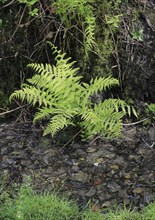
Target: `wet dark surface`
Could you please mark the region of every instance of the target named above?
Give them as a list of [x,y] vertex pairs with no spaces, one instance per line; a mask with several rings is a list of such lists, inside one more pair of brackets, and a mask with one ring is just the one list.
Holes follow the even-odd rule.
[[40,128],[36,128],[30,124],[4,124],[0,124],[0,148],[1,152],[0,157],[1,161],[0,166],[0,175],[8,173],[10,184],[13,182],[22,183],[25,174],[31,177],[36,189],[53,190],[59,190],[71,195],[71,197],[84,206],[90,201],[100,207],[107,207],[117,202],[117,204],[131,204],[135,207],[141,208],[155,199],[155,148],[154,144],[155,140],[155,127],[142,128],[134,126],[129,126],[124,129],[122,139],[107,141],[97,140],[91,143],[77,143],[73,141],[66,146],[60,141],[52,140],[52,138],[42,137]]

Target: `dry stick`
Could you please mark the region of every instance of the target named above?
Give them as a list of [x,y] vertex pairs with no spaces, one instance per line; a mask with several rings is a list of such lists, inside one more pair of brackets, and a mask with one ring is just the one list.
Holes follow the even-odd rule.
[[0,9],[5,8],[13,4],[14,2],[15,4],[14,0],[11,1],[11,2],[1,7]]
[[74,139],[81,131],[80,129],[68,142],[61,147],[61,149],[65,147],[73,140],[74,140]]
[[0,113],[0,116],[11,113],[12,112],[17,111],[17,110],[22,108],[28,105],[26,103],[26,105],[18,107],[14,109],[6,111],[7,112]]
[[154,148],[153,147],[155,144],[155,142],[152,143],[152,145],[149,145],[142,137],[143,142],[150,148]]
[[123,124],[121,125],[126,126],[135,125],[141,123],[147,120],[148,120],[148,118],[144,118],[146,119],[143,119],[139,121],[127,124]]
[[14,32],[9,41],[9,42],[12,41],[12,40],[14,37],[17,31],[18,30],[24,15],[26,9],[26,5],[21,16],[19,20],[19,22]]

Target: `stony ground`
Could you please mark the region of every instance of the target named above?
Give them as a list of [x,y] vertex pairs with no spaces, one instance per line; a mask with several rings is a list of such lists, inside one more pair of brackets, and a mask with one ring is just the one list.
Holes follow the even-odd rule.
[[0,157],[0,175],[8,173],[10,182],[22,182],[24,174],[30,175],[37,189],[43,188],[49,190],[54,189],[69,193],[77,201],[85,206],[90,201],[94,205],[94,209],[102,207],[107,207],[117,202],[117,204],[132,204],[137,207],[141,208],[155,199],[155,129],[153,126],[148,128],[142,128],[134,126],[126,126],[121,139],[106,141],[97,140],[90,143],[83,143],[72,141],[66,146],[62,141],[57,142],[49,138],[41,136],[40,129],[35,128],[30,124],[4,124],[0,124],[0,148],[1,152]]

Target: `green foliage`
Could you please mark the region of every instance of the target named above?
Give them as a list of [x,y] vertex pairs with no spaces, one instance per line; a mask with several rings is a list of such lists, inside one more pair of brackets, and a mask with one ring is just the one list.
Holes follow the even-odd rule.
[[107,16],[106,17],[106,23],[113,28],[118,28],[120,23],[120,17],[122,16],[120,13],[119,15]]
[[[105,0],[101,2],[94,0],[54,0],[51,4],[47,2],[45,7],[54,8],[57,18],[61,20],[60,25],[57,30],[56,36],[54,36],[54,43],[59,31],[63,34],[63,42],[59,42],[61,46],[68,45],[70,49],[76,41],[77,48],[75,48],[81,52],[86,64],[90,58],[91,53],[95,54],[99,57],[105,60],[111,55],[114,48],[114,39],[111,32],[114,32],[118,29],[122,15],[119,10],[119,6],[122,0],[110,1]],[[44,3],[38,0],[19,0],[17,2],[26,4],[29,10],[29,15],[34,16],[39,15],[44,19],[42,15],[42,8],[44,11]],[[70,41],[72,38],[74,42]],[[71,37],[65,37],[70,36]]]
[[33,6],[39,1],[37,0],[18,0],[19,3],[23,3],[26,4],[29,10],[29,14],[32,16],[37,16],[38,14],[39,9],[35,7],[34,9]]
[[153,203],[150,204],[146,207],[143,209],[142,213],[144,217],[142,218],[145,220],[154,220],[155,218],[155,204]]
[[[95,135],[99,134],[109,138],[112,137],[116,137],[120,135],[122,126],[121,119],[127,112],[130,116],[131,111],[130,107],[123,101],[118,99],[105,99],[102,103],[100,100],[98,104],[91,101],[91,97],[96,94],[106,90],[114,86],[119,84],[117,79],[110,77],[105,78],[101,77],[92,79],[89,84],[81,82],[82,77],[78,75],[78,68],[73,68],[74,62],[69,62],[71,58],[65,58],[65,54],[61,54],[54,45],[49,44],[56,54],[56,65],[44,64],[46,65],[33,63],[28,65],[31,69],[35,70],[36,74],[32,78],[27,80],[29,84],[23,84],[21,90],[17,90],[10,96],[10,100],[17,99],[25,100],[34,106],[39,106],[34,118],[34,122],[44,119],[48,119],[49,123],[45,129],[44,135],[50,134],[55,135],[60,130],[69,125],[79,125],[82,130],[82,136],[86,138],[90,138]],[[79,123],[74,119],[78,118]]]
[[60,17],[60,18],[63,23],[67,28],[71,28],[72,24],[73,21],[79,24],[82,32],[83,34],[83,38],[85,54],[86,54],[88,58],[88,53],[94,49],[95,41],[95,29],[96,25],[95,16],[93,12],[93,8],[92,4],[96,2],[93,0],[75,0],[77,1],[69,0],[56,0],[55,3],[55,4],[57,8],[57,12]]
[[132,35],[132,39],[135,40],[143,42],[144,40],[144,33],[143,35],[144,30],[142,29],[134,31],[131,32]]
[[154,119],[155,121],[155,104],[151,103],[153,104],[149,104],[146,109],[146,113],[150,116],[149,117]]
[[9,0],[0,0],[0,3],[4,4],[5,3],[9,2]]
[[78,208],[74,203],[63,198],[55,194],[41,193],[39,195],[33,191],[31,186],[22,186],[19,191],[18,195],[17,195],[13,201],[10,197],[10,199],[5,200],[5,205],[3,201],[3,204],[0,209],[0,219],[19,220],[55,220],[59,220],[78,219]]

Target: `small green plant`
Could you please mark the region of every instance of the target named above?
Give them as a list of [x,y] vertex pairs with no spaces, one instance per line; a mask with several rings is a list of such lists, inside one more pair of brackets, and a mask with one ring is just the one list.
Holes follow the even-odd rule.
[[153,104],[150,104],[148,105],[146,110],[149,115],[150,113],[153,118],[154,120],[155,118],[155,104],[151,103]]
[[23,84],[21,90],[17,90],[10,96],[10,100],[17,99],[25,100],[34,106],[38,105],[37,111],[34,118],[34,122],[45,119],[50,121],[44,131],[44,135],[50,134],[55,135],[60,130],[69,125],[81,127],[82,136],[86,138],[90,138],[98,134],[102,135],[104,137],[116,137],[120,135],[122,127],[122,119],[124,115],[128,113],[130,115],[132,109],[123,100],[110,98],[98,103],[94,103],[91,101],[91,97],[96,94],[119,84],[118,80],[109,76],[106,78],[100,77],[91,80],[89,84],[82,82],[82,77],[78,75],[78,68],[73,68],[74,61],[69,63],[70,58],[65,58],[65,54],[61,54],[54,45],[50,43],[51,48],[57,53],[56,60],[56,65],[45,64],[47,65],[33,63],[28,65],[31,68],[37,72],[32,78],[27,80],[29,84]]
[[143,31],[145,30],[141,29],[140,30],[134,31],[131,32],[132,36],[132,39],[135,40],[142,42],[144,41],[144,36]]
[[120,15],[106,16],[106,22],[111,28],[112,26],[112,30],[114,28],[118,28],[120,24],[120,17],[122,17],[122,14],[118,14]]
[[147,105],[145,109],[146,114],[148,117],[146,120],[146,122],[145,120],[143,124],[146,125],[151,124],[155,119],[155,104],[152,103],[152,104]]
[[18,0],[19,3],[23,3],[26,4],[29,10],[29,14],[32,16],[37,16],[38,14],[39,9],[37,8],[33,8],[33,6],[39,1],[37,0]]

